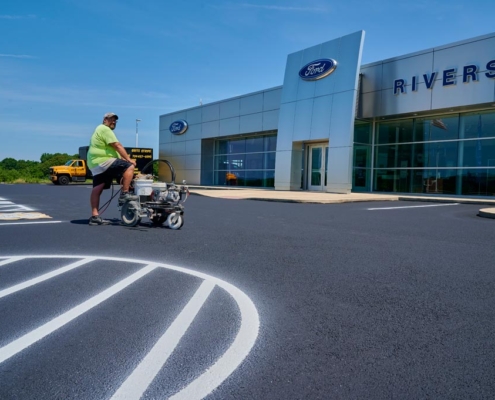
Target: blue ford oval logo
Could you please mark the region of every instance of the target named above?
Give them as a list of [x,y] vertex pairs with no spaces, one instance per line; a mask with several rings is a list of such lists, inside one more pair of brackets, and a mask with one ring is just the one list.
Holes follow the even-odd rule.
[[179,121],[175,121],[170,125],[169,129],[171,133],[176,135],[180,135],[186,132],[188,125],[186,121],[182,120],[177,120]]
[[320,59],[311,62],[304,66],[299,72],[299,76],[304,80],[318,80],[323,78],[327,76],[332,73],[335,69],[337,65],[336,61],[332,59]]

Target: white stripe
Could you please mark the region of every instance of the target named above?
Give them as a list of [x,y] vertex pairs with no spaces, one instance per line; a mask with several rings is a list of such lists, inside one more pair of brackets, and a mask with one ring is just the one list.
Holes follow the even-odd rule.
[[0,201],[0,205],[13,204],[14,204],[13,202],[9,201]]
[[[0,205],[1,210],[2,208],[1,212],[20,211],[34,211],[34,210],[28,207],[20,205]],[[12,207],[14,208],[5,209],[5,207]]]
[[25,257],[12,257],[8,259],[3,261],[0,261],[0,266],[1,266],[20,260],[21,260]]
[[49,279],[69,271],[83,265],[95,260],[94,256],[84,259],[45,274],[39,276],[6,289],[0,291],[0,299],[6,296]]
[[112,397],[113,400],[120,399],[140,399],[142,395],[166,362],[189,327],[215,286],[214,283],[204,280],[200,287],[172,324],[157,342],[147,355]]
[[0,349],[0,364],[14,355],[35,343],[89,310],[93,308],[117,293],[124,289],[131,284],[147,274],[157,267],[155,264],[151,264],[128,277],[95,296],[41,326],[8,344]]
[[35,222],[22,222],[4,223],[0,223],[0,226],[7,225],[18,225],[35,224],[39,224],[60,223],[65,221],[37,221]]
[[415,208],[434,207],[446,206],[459,205],[459,203],[450,203],[448,204],[442,204],[428,205],[410,206],[394,207],[374,208],[369,208],[366,210],[385,210],[400,209]]

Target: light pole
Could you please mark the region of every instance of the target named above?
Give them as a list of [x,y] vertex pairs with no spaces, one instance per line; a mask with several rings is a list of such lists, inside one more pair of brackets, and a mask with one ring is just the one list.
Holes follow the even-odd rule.
[[136,119],[136,149],[138,146],[138,122],[142,121],[140,120],[142,119]]

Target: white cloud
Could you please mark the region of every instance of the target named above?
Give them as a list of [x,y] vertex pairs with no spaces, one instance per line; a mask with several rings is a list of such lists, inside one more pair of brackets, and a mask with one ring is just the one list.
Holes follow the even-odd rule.
[[328,10],[324,8],[314,7],[296,7],[288,6],[266,5],[260,5],[248,3],[243,3],[239,5],[243,7],[253,8],[257,8],[269,10],[282,11],[290,11],[313,12],[327,12]]
[[25,55],[7,54],[0,54],[0,57],[20,58],[23,59],[32,59],[37,58],[37,57],[29,55]]
[[18,20],[21,19],[31,19],[36,18],[36,15],[28,14],[30,15],[23,15],[25,16],[19,15],[0,15],[0,19]]

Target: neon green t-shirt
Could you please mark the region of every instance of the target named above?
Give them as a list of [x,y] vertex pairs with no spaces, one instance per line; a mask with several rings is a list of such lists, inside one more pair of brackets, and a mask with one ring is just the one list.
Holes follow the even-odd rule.
[[87,155],[87,164],[90,169],[95,167],[111,158],[121,158],[115,149],[108,144],[112,143],[119,142],[112,129],[105,125],[102,124],[97,126],[91,138],[89,149]]

